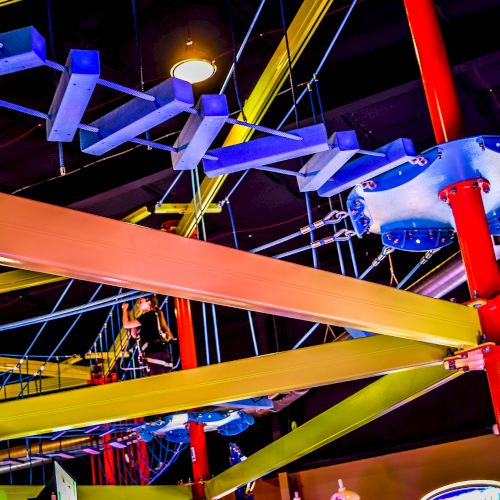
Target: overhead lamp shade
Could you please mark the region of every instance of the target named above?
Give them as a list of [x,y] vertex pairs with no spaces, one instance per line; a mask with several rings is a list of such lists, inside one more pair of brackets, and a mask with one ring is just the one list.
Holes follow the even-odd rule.
[[184,53],[172,67],[170,72],[172,76],[189,82],[193,84],[207,80],[215,74],[217,68],[213,60],[196,46],[190,38],[186,44]]

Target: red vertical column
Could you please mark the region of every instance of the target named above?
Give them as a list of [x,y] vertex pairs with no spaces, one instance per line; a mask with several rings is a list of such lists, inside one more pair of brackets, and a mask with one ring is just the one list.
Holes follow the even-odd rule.
[[[205,435],[203,425],[195,422],[190,422],[189,427],[191,454],[193,476],[194,480],[193,491],[193,496],[194,500],[200,500],[205,499],[203,481],[209,479],[209,471]],[[174,302],[176,314],[178,331],[178,337],[182,369],[188,369],[197,367],[197,360],[193,326],[190,305],[190,301],[186,299],[176,298]]]
[[[142,486],[148,483],[149,473],[149,457],[148,452],[147,443],[143,441],[139,441],[134,445],[137,453],[137,458],[136,462],[138,467],[139,477],[139,481]],[[144,418],[137,418],[132,421],[135,423],[139,423],[144,422]]]
[[[470,291],[472,297],[486,299],[487,303],[478,310],[483,331],[488,341],[500,343],[500,309],[499,298],[500,278],[481,195],[489,191],[489,185],[481,179],[469,179],[450,185],[439,194],[442,200],[450,204],[454,218]],[[462,116],[450,66],[433,1],[429,0],[404,0],[407,15],[421,74],[432,123],[437,143],[446,142],[465,136]],[[486,370],[497,423],[500,424],[500,357],[497,346],[493,346],[484,357]]]
[[463,119],[444,42],[433,2],[432,0],[404,0],[408,20],[418,61],[431,119],[437,143],[447,142],[464,136]]
[[102,437],[104,446],[103,450],[104,478],[105,484],[110,485],[116,485],[116,472],[115,465],[114,448],[109,445],[110,438],[109,434]]

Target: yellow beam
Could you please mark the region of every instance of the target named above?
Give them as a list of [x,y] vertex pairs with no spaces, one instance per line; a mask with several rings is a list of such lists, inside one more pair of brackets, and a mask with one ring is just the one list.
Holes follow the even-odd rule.
[[[58,379],[57,377],[50,377],[42,379],[41,388],[40,390],[40,381],[39,379],[31,381],[24,391],[25,396],[34,395],[45,394],[62,390],[72,389],[84,387],[87,385],[85,381],[80,378],[75,379],[71,378]],[[8,384],[0,391],[0,399],[14,399],[18,397],[21,390],[20,384],[16,383]]]
[[[194,209],[193,205],[189,203],[165,203],[161,205],[157,206],[156,205],[154,210],[155,214],[187,214]],[[217,214],[222,212],[222,206],[217,203],[210,203],[206,208],[205,213],[217,213]]]
[[133,225],[5,194],[0,194],[0,234],[10,235],[0,241],[0,262],[26,269],[129,288],[148,291],[322,323],[457,347],[476,346],[480,327],[477,310],[461,305],[417,295],[389,287],[208,243]]
[[0,372],[7,372],[13,370],[18,373],[21,372],[28,375],[32,375],[39,372],[39,371],[43,366],[42,376],[47,377],[76,378],[83,380],[89,380],[89,367],[70,365],[72,364],[50,362],[46,363],[42,361],[29,359],[27,362],[25,359],[21,365],[19,365],[19,358],[7,357],[0,357]]
[[0,415],[0,440],[52,432],[57,430],[144,416],[178,411],[243,399],[374,376],[380,374],[439,364],[445,355],[445,348],[433,345],[382,336],[375,336],[344,342],[339,342],[252,358],[111,384],[2,403]]
[[124,222],[135,224],[150,216],[152,214],[146,206],[144,206],[122,219],[123,223]]
[[[259,124],[289,74],[289,69],[286,43],[284,36],[260,77],[243,108],[245,116],[250,123]],[[325,15],[333,0],[304,0],[287,31],[292,67],[295,64]],[[200,215],[205,213],[227,177],[223,175],[212,179],[204,178],[200,189],[201,201],[195,213],[193,201],[191,204],[192,208],[181,220],[177,229],[177,234],[184,236],[190,236],[193,232]],[[233,126],[224,142],[223,147],[248,141],[253,133],[252,129],[237,126]],[[244,119],[241,114],[238,119]]]
[[[152,485],[147,487],[139,486],[87,486],[77,485],[77,495],[79,500],[166,500],[185,500],[192,499],[191,487],[186,485],[177,486],[165,485],[158,486]],[[36,498],[43,488],[43,486],[18,486],[0,485],[0,500],[4,491],[8,500],[24,500],[27,498]]]
[[329,443],[407,403],[437,387],[459,376],[462,372],[449,373],[442,366],[405,371],[385,376],[279,439],[254,454],[243,461],[208,481],[205,485],[206,498],[215,499],[223,497],[239,487],[287,464]]
[[60,281],[67,279],[62,277],[41,273],[24,270],[17,270],[0,273],[0,293],[5,293],[16,290],[23,289]]

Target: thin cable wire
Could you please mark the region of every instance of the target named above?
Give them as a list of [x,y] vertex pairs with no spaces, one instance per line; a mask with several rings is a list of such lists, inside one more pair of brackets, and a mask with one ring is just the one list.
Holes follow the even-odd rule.
[[[48,324],[49,320],[47,319],[40,328],[28,347],[20,361],[21,364],[25,358],[29,355],[31,350],[37,341],[40,337],[43,331]],[[51,314],[55,312],[69,291],[75,281],[72,278],[68,283],[60,295],[56,303],[52,309]],[[10,379],[13,373],[12,370],[7,376],[2,385],[0,389],[3,389]]]
[[[317,76],[320,72],[330,53],[338,39],[342,31],[358,0],[353,0],[346,14],[328,47],[324,55],[316,69],[314,75],[311,79],[309,83],[313,83]],[[291,109],[287,113],[283,119],[280,123],[277,128],[280,129],[294,110],[299,102],[300,102],[307,92],[307,88],[306,87],[299,96]]]
[[[239,60],[252,32],[255,25],[265,4],[266,0],[262,0],[253,18],[249,28],[239,49],[236,55],[233,59],[233,63],[219,92],[219,94],[223,94],[234,71],[235,67]],[[234,55],[234,46],[232,51]]]

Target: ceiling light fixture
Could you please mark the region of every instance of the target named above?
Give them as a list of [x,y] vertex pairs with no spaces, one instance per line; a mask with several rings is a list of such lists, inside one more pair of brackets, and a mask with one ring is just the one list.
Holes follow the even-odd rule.
[[189,38],[186,44],[186,57],[174,64],[171,69],[171,76],[187,81],[193,84],[207,80],[215,74],[217,68],[213,60],[208,57],[198,49],[193,47],[193,41]]

